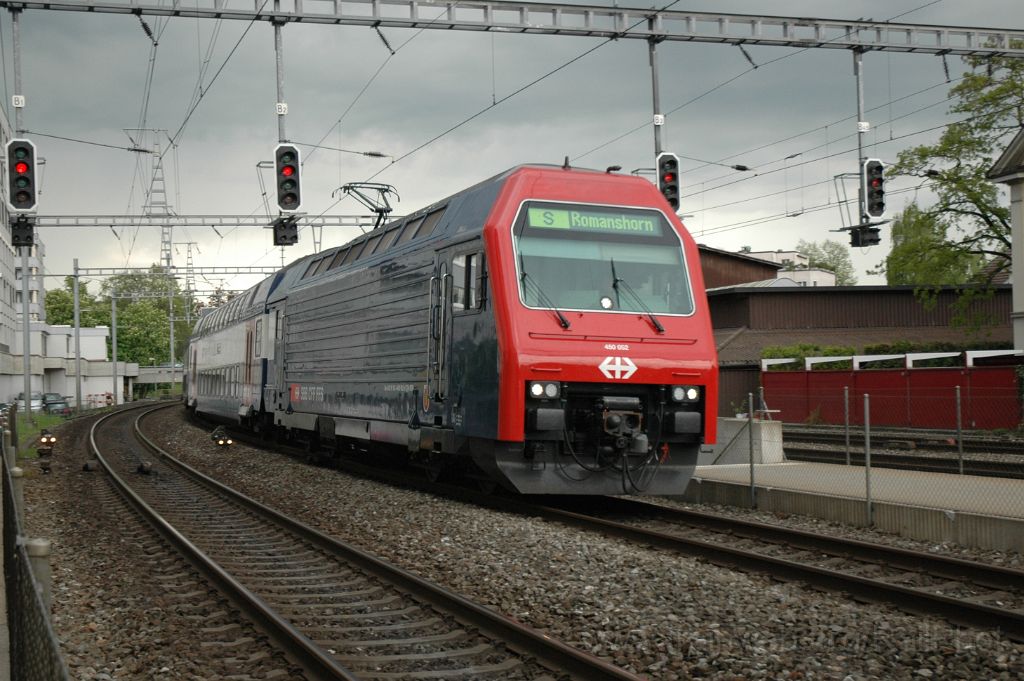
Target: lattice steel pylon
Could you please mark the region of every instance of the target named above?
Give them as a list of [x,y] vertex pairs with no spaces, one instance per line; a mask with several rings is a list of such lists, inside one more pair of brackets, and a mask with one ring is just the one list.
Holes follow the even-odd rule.
[[185,288],[183,292],[186,302],[186,321],[191,325],[191,313],[194,305],[195,291],[197,290],[193,254],[193,245],[198,252],[198,243],[189,241],[191,242],[179,242],[174,245],[182,245],[186,246]]
[[[150,184],[142,214],[152,217],[169,216],[173,213],[171,207],[167,200],[166,186],[159,141],[153,144],[153,156],[152,175]],[[173,225],[168,222],[161,225],[160,265],[169,273],[173,265]],[[162,131],[150,131],[156,133]]]

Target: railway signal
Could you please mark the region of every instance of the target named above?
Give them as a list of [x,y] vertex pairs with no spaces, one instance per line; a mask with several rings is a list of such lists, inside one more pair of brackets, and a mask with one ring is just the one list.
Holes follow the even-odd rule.
[[299,150],[296,146],[288,144],[278,144],[275,148],[275,179],[277,190],[277,201],[279,208],[283,211],[298,211],[301,205],[300,169],[301,170]]
[[864,203],[862,213],[869,218],[882,218],[886,211],[884,165],[879,159],[867,159],[863,165],[864,189]]
[[678,211],[680,204],[679,173],[679,160],[676,155],[668,152],[662,152],[657,156],[658,188],[674,211]]
[[286,246],[293,245],[298,242],[297,225],[297,216],[283,216],[274,220],[272,225],[273,233],[273,244],[276,246]]
[[850,233],[851,240],[849,244],[853,247],[864,247],[876,245],[880,243],[880,230],[878,227],[860,226],[852,229]]
[[10,226],[11,228],[11,246],[16,248],[19,247],[30,247],[34,245],[34,218],[24,215],[11,216]]
[[7,145],[7,162],[9,182],[8,191],[8,202],[11,209],[16,212],[27,212],[35,209],[37,201],[36,183],[35,178],[36,156],[34,143],[26,139],[11,139]]

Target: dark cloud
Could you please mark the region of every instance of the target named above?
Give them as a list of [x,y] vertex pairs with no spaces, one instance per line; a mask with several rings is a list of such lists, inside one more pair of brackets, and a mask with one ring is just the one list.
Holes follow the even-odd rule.
[[[337,151],[302,149],[310,160],[304,171],[305,208],[313,214],[362,212],[350,199],[337,204],[330,193],[344,182],[368,178],[396,185],[402,197],[397,211],[410,211],[521,162],[559,163],[566,155],[585,167],[639,169],[653,166],[651,87],[647,45],[641,41],[382,29],[394,56],[371,28],[289,25],[283,31],[288,138],[356,151],[379,151],[403,160],[397,163]],[[856,169],[853,61],[848,51],[747,47],[756,71],[737,47],[662,42],[658,47],[662,112],[670,113],[664,131],[665,146],[695,160],[684,161],[684,214],[701,241],[720,248],[790,248],[799,240],[846,239],[827,231],[841,224],[833,176]],[[179,212],[191,214],[266,214],[256,163],[269,159],[277,137],[275,64],[271,26],[246,22],[144,18],[159,40],[145,124],[174,133],[181,127],[206,60],[205,94],[164,165],[169,200]],[[129,144],[123,129],[138,127],[152,46],[137,17],[26,10],[20,16],[27,129],[113,145]],[[138,212],[152,160],[129,152],[45,138],[36,138],[46,162],[42,214]],[[868,152],[886,159],[929,136],[903,137],[948,120],[944,103],[887,124],[888,120],[941,101],[948,91],[940,58],[871,52],[865,56],[865,98],[874,127]],[[854,3],[705,1],[673,9],[884,19],[923,6],[899,21],[987,26],[1024,26],[1024,10],[1018,0],[977,3],[874,0]],[[146,265],[159,258],[159,229],[123,232],[119,242],[107,228],[44,231],[50,272],[65,273],[76,256],[82,266]],[[248,228],[219,237],[208,229],[178,230],[175,242],[197,241],[196,265],[281,263],[267,231]],[[2,16],[6,103],[12,93],[10,15]],[[884,257],[879,248],[854,257],[861,271]],[[735,229],[740,222],[803,211],[804,215]],[[757,175],[701,162],[721,160],[753,166]],[[310,251],[313,239],[303,233],[301,243],[286,254],[289,259]],[[888,101],[936,83],[942,86],[901,103]],[[473,120],[409,156],[414,149],[473,116]],[[325,244],[353,236],[342,230],[326,230]],[[598,45],[598,49],[534,84],[530,84]],[[962,70],[959,59],[948,59],[954,76]]]

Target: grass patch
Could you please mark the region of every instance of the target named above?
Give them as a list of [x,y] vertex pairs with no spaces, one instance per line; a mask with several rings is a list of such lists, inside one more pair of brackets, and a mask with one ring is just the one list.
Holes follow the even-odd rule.
[[29,446],[35,442],[43,428],[52,431],[66,420],[63,416],[36,412],[31,415],[31,420],[27,414],[18,413],[16,423],[17,441],[16,445],[20,458],[36,458],[35,449]]

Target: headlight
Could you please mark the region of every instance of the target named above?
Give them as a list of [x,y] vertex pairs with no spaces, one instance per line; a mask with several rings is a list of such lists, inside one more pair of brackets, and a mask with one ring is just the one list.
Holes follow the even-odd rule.
[[226,442],[227,445],[229,445],[233,444],[233,441],[229,439]]
[[560,384],[557,382],[531,382],[529,386],[529,392],[531,396],[538,399],[543,398],[553,399],[560,396]]
[[699,401],[701,394],[700,386],[694,386],[679,385],[671,387],[671,399],[675,402],[695,402]]

